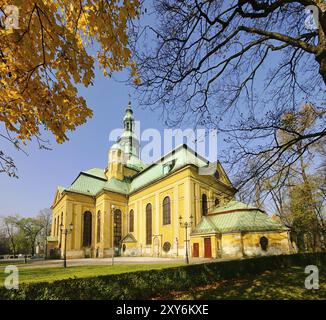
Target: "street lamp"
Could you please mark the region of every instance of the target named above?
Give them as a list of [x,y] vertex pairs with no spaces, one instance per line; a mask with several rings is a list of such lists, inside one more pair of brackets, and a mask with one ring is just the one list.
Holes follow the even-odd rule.
[[68,267],[67,266],[66,261],[66,249],[67,235],[71,233],[72,233],[73,228],[73,224],[71,223],[69,226],[69,228],[64,228],[64,226],[62,222],[61,221],[60,228],[61,234],[64,234],[65,235],[64,246],[64,268]]
[[193,222],[193,217],[192,215],[188,218],[190,219],[189,222],[184,222],[183,223],[181,215],[179,218],[180,227],[185,228],[185,239],[186,245],[185,260],[186,264],[189,264],[188,246],[188,231],[186,230],[192,226]]

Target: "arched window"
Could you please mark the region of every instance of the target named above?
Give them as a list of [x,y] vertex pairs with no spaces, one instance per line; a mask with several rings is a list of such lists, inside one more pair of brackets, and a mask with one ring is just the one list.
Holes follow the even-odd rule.
[[146,207],[146,245],[151,245],[152,243],[152,206],[149,202]]
[[120,245],[122,236],[122,216],[121,211],[120,209],[116,209],[114,212],[114,247],[118,247],[119,249]]
[[101,213],[102,212],[98,211],[97,216],[97,242],[100,242],[100,238],[101,226]]
[[56,236],[56,218],[54,219],[53,230],[53,235]]
[[92,236],[92,216],[91,212],[88,211],[84,213],[83,220],[83,246],[86,247],[91,246]]
[[57,223],[56,228],[57,232],[56,230],[56,235],[59,236],[59,230],[60,218],[58,215],[57,219]]
[[207,198],[206,194],[202,194],[202,215],[204,215],[204,216],[208,214]]
[[129,217],[129,232],[134,232],[134,211],[132,210],[130,210]]
[[268,243],[268,239],[264,236],[260,238],[260,244],[261,248],[263,251],[267,251]]
[[215,198],[215,206],[217,206],[221,203],[220,202],[218,198]]
[[163,203],[163,225],[166,225],[171,223],[171,214],[170,203],[170,199],[168,196],[164,198]]

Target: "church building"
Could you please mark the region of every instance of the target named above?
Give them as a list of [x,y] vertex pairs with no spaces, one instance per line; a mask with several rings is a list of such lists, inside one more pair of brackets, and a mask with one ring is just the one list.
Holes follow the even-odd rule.
[[261,209],[236,201],[235,196],[236,191],[219,161],[213,170],[204,170],[212,164],[184,144],[174,149],[152,164],[145,164],[140,158],[140,145],[134,129],[134,116],[130,101],[123,119],[124,131],[116,143],[112,145],[108,152],[108,160],[106,168],[94,168],[80,172],[70,186],[57,188],[54,201],[52,205],[53,215],[51,235],[48,239],[48,248],[50,256],[63,255],[66,248],[67,258],[100,258],[116,256],[184,257],[187,251],[190,258],[238,258],[257,255],[280,254],[289,254],[291,246],[288,229],[279,222],[272,219]]

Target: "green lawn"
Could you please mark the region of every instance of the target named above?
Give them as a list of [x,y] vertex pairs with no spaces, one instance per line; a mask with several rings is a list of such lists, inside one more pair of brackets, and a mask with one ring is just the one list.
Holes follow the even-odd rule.
[[[162,264],[122,265],[118,265],[110,266],[112,265],[103,266],[105,265],[95,266],[83,266],[69,267],[65,269],[63,267],[19,268],[19,283],[45,282],[52,282],[56,280],[66,279],[71,278],[81,278],[97,276],[102,275],[117,274],[136,271],[148,270],[161,269],[165,268],[176,267],[180,264]],[[0,265],[0,286],[4,286],[4,280],[6,275],[4,272],[4,267]]]
[[210,300],[221,299],[252,299],[256,300],[263,299],[326,299],[326,269],[319,270],[319,290],[307,290],[304,286],[304,282],[306,275],[303,267],[297,267],[295,266],[290,268],[277,270],[272,272],[265,272],[259,275],[236,279],[221,281],[205,287],[191,289],[187,292],[173,292],[168,296],[157,298],[162,299],[180,299],[191,300],[206,299]]
[[[266,271],[261,274],[248,276],[229,280],[222,280],[204,287],[199,287],[180,292],[172,292],[168,295],[160,296],[158,292],[154,299],[187,299],[191,300],[210,299],[252,299],[256,300],[263,299],[326,299],[326,268],[319,268],[319,290],[307,290],[304,286],[304,282],[307,275],[304,272],[304,267],[294,266],[293,267],[271,271]],[[51,282],[56,280],[72,278],[82,278],[102,275],[117,274],[136,271],[150,270],[176,267],[180,265],[175,264],[120,265],[80,266],[64,268],[62,267],[51,267],[19,268],[19,283]],[[4,285],[4,266],[0,266],[0,286]]]

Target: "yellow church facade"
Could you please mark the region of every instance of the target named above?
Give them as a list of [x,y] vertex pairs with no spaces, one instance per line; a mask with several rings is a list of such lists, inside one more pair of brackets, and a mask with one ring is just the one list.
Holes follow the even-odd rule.
[[[123,121],[124,131],[118,141],[109,149],[107,169],[95,168],[81,172],[68,188],[58,187],[52,204],[53,218],[51,235],[48,239],[49,254],[53,256],[57,254],[62,256],[66,248],[67,258],[102,258],[114,255],[129,256],[184,257],[187,250],[190,257],[222,258],[229,257],[237,258],[256,255],[291,253],[289,230],[279,223],[271,219],[263,210],[235,201],[236,191],[220,163],[216,164],[215,170],[199,170],[209,167],[210,163],[185,145],[179,146],[154,163],[146,166],[139,157],[139,141],[134,132],[134,120],[133,111],[129,102]],[[66,235],[62,230],[69,230]]]

